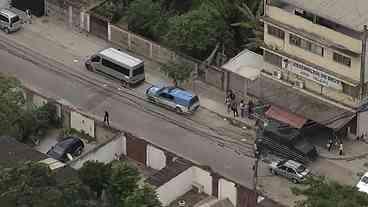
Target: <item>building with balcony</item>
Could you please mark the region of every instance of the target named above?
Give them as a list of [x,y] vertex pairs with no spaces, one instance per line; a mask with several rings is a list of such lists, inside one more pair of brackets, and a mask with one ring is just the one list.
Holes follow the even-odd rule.
[[294,114],[328,127],[336,131],[344,129],[355,134],[364,134],[368,130],[360,123],[363,119],[362,105],[365,101],[367,94],[368,73],[366,44],[367,38],[368,10],[368,0],[354,0],[350,1],[342,0],[265,0],[265,11],[262,20],[264,24],[264,38],[263,53],[264,66],[259,79],[248,91],[252,95]]

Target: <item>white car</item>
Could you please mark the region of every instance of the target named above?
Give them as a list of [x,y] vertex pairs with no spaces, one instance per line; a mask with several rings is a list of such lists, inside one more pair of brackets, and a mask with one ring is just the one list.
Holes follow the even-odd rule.
[[357,187],[359,191],[363,192],[368,193],[368,172],[366,172],[361,178],[357,185],[355,186]]

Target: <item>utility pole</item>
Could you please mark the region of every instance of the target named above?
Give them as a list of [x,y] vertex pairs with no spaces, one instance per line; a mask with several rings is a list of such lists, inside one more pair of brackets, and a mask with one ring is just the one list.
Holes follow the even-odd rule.
[[361,100],[362,102],[366,94],[365,79],[366,71],[365,71],[367,67],[366,68],[367,61],[366,63],[367,57],[367,46],[368,30],[367,25],[364,25],[363,30],[362,41],[362,45],[361,62],[360,78],[361,92]]
[[255,158],[255,163],[253,167],[254,174],[253,175],[253,189],[255,193],[253,204],[254,206],[251,207],[255,207],[257,205],[258,199],[259,194],[257,189],[258,179],[258,171],[259,163],[261,155],[261,150],[260,146],[257,145],[257,140],[254,144],[254,150]]

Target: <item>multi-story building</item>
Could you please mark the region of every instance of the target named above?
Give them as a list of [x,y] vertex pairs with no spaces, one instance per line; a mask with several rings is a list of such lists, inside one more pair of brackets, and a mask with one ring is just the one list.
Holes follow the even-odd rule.
[[[362,0],[265,0],[265,11],[262,21],[264,25],[264,59],[265,63],[262,73],[263,85],[257,85],[252,93],[266,100],[272,104],[281,105],[290,111],[307,119],[313,120],[334,129],[339,129],[348,123],[356,129],[357,120],[354,116],[359,110],[367,95],[368,70],[366,45],[367,37],[368,11],[368,0]],[[278,94],[270,93],[267,87],[271,90],[280,89]],[[300,101],[296,105],[292,101]],[[277,100],[271,96],[277,96]]]

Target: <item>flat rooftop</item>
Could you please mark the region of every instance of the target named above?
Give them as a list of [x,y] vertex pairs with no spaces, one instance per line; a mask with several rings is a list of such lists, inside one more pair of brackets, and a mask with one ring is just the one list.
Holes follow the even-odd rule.
[[354,30],[359,31],[363,31],[363,25],[368,24],[368,0],[278,0],[281,2],[292,5],[299,8],[303,9],[330,20]]

